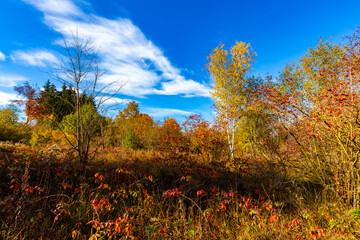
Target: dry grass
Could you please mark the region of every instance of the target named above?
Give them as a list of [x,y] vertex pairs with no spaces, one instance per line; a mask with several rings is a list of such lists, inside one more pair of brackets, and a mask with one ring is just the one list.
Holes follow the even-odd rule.
[[87,166],[85,173],[72,152],[64,148],[49,148],[2,144],[0,148],[0,176],[1,180],[0,201],[0,239],[7,239],[354,239],[358,238],[360,211],[338,206],[347,206],[338,200],[326,201],[321,197],[322,190],[302,182],[290,182],[285,175],[264,163],[218,162],[203,163],[195,158],[186,155],[144,151],[127,151],[117,148],[103,149],[98,158]]

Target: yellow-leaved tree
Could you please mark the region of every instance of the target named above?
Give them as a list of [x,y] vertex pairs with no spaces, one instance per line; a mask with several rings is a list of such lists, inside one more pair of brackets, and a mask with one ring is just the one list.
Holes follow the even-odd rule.
[[234,158],[234,151],[236,130],[245,112],[249,102],[248,79],[246,75],[252,67],[256,54],[248,43],[238,42],[230,49],[230,52],[224,49],[224,45],[222,44],[215,48],[208,57],[209,61],[207,67],[214,80],[214,88],[211,94],[214,100],[218,116],[218,120],[226,127],[229,149],[230,156]]

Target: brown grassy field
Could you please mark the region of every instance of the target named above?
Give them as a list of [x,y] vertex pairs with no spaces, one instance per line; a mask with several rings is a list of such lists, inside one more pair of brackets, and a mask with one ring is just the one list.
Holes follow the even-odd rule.
[[0,144],[0,176],[1,180],[0,195],[0,239],[172,239],[329,239],[355,239],[360,237],[359,226],[360,210],[345,208],[343,203],[322,197],[322,189],[318,186],[296,182],[284,178],[281,172],[268,163],[251,161],[244,159],[222,162],[205,162],[187,154],[179,154],[151,151],[135,151],[118,148],[103,148],[95,159],[84,168],[75,158],[75,153],[63,147],[31,147],[24,145]]

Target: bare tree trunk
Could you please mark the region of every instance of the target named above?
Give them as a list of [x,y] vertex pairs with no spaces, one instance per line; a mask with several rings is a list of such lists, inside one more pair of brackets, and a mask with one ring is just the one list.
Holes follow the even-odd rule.
[[[101,118],[100,109],[105,101],[108,100],[118,93],[123,86],[123,83],[114,82],[109,84],[103,85],[99,84],[99,79],[104,73],[99,71],[99,57],[94,47],[91,43],[89,39],[81,39],[77,34],[72,36],[70,40],[63,38],[63,47],[65,51],[64,58],[59,65],[49,67],[51,76],[68,86],[74,87],[75,93],[75,100],[73,104],[75,120],[74,125],[76,129],[74,133],[69,133],[73,137],[67,137],[68,133],[66,133],[63,126],[58,127],[63,131],[66,140],[73,149],[77,151],[80,162],[85,167],[89,160],[91,155],[95,155],[96,151],[91,152],[91,143],[97,135],[96,130],[99,126]],[[91,105],[86,112],[83,108],[87,105]],[[120,84],[114,88],[110,88],[115,84]],[[83,99],[90,99],[90,103]]]

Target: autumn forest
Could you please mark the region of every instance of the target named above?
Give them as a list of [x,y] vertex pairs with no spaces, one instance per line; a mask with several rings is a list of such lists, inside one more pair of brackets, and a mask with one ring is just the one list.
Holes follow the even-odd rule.
[[74,34],[72,40],[64,39],[63,45],[65,60],[58,64],[49,66],[49,79],[44,86],[35,86],[26,82],[15,87],[19,98],[0,110],[0,239],[145,239],[154,240],[177,239],[314,239],[360,239],[360,29],[337,43],[320,40],[316,46],[311,46],[297,61],[289,63],[277,76],[251,74],[257,55],[250,43],[236,42],[232,47],[220,44],[209,53],[205,69],[214,81],[210,94],[213,101],[214,118],[210,120],[199,114],[193,114],[183,121],[173,118],[157,121],[148,114],[142,113],[137,102],[130,101],[111,118],[108,113],[109,105],[105,103],[122,91],[122,84],[101,81],[102,71],[99,58],[91,41],[82,39]]

